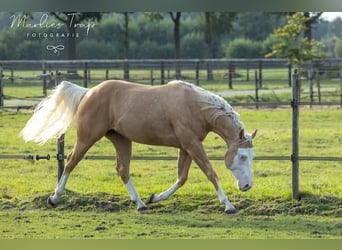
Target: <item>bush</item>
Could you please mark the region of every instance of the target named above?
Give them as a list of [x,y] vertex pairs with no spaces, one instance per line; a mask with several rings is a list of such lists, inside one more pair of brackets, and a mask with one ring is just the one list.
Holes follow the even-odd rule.
[[248,39],[242,38],[237,38],[226,45],[225,54],[226,58],[260,58],[264,56],[263,53],[263,47],[261,42],[253,41]]
[[206,54],[206,45],[204,41],[203,35],[198,33],[188,33],[182,38],[181,43],[181,50],[182,58],[204,58]]
[[88,39],[90,40],[86,39],[82,41],[77,45],[77,58],[80,59],[109,59],[118,58],[117,55],[114,45],[108,44],[102,41],[101,42],[94,40]]
[[0,57],[3,61],[4,60],[8,59],[8,52],[6,44],[0,43]]
[[21,60],[26,60],[24,59],[31,60],[36,60],[41,59],[43,50],[44,49],[39,43],[34,41],[26,40],[27,41],[22,41],[21,43],[17,45],[15,58]]
[[158,45],[156,41],[151,40],[147,40],[139,44],[135,42],[130,44],[130,58],[138,58],[136,59],[147,58],[155,59],[164,58],[173,58],[174,56],[174,45],[171,43],[167,43],[163,45]]

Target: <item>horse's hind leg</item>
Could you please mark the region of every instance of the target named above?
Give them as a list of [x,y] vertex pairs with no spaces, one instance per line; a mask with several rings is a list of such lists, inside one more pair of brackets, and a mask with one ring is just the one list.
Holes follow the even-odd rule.
[[181,148],[179,152],[178,163],[178,178],[176,182],[170,188],[163,192],[158,195],[154,194],[153,193],[147,202],[148,203],[152,203],[161,201],[166,199],[172,195],[175,192],[182,186],[183,186],[187,179],[189,170],[192,160],[192,159],[186,151],[182,149]]
[[67,158],[67,162],[62,175],[57,186],[53,195],[49,196],[48,201],[47,199],[48,206],[52,207],[56,206],[60,197],[64,192],[65,186],[67,182],[69,175],[79,162],[87,151],[93,144],[95,142],[87,141],[82,141],[78,139],[74,147],[74,148]]
[[113,131],[109,131],[105,136],[111,141],[114,146],[116,150],[117,156],[117,164],[116,169],[126,187],[132,201],[136,203],[139,211],[143,211],[147,209],[147,207],[140,197],[138,193],[135,189],[133,184],[130,179],[129,168],[131,156],[132,146],[132,142],[126,138],[119,134]]

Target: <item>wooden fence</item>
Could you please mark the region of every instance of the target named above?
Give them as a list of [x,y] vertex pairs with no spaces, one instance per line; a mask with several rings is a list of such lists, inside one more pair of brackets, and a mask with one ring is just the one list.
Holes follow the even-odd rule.
[[[290,87],[292,80],[291,78],[292,66],[288,64],[286,60],[280,59],[183,59],[179,60],[167,59],[149,59],[135,60],[77,60],[73,61],[65,60],[22,60],[18,61],[14,60],[0,61],[0,108],[4,106],[5,90],[5,86],[9,86],[18,81],[23,82],[41,82],[43,96],[46,96],[48,87],[56,86],[62,80],[76,81],[86,87],[91,82],[99,82],[108,79],[122,79],[154,85],[164,84],[171,80],[178,79],[183,79],[192,82],[197,85],[218,82],[226,85],[226,89],[233,89],[234,85],[248,82],[255,83],[255,97],[256,107],[263,104],[259,99],[259,93],[266,83],[282,82],[284,87]],[[309,101],[313,106],[314,92],[318,95],[318,103],[321,103],[321,80],[328,78],[335,81],[341,81],[339,89],[340,103],[342,107],[342,59],[324,59],[326,60],[315,61],[302,67],[300,77],[304,77],[310,84],[310,97]],[[23,76],[18,73],[24,71],[34,71],[36,75]],[[281,76],[276,77],[269,74],[269,70],[281,72]],[[182,71],[180,75],[176,74],[176,67]],[[312,88],[315,84],[316,89]]]

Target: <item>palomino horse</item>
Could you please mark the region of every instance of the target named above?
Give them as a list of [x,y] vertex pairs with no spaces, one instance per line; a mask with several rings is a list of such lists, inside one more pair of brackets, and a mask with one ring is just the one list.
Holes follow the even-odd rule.
[[224,203],[226,213],[236,213],[236,210],[225,195],[219,183],[218,178],[209,161],[202,143],[208,132],[213,131],[223,138],[229,148],[225,156],[225,163],[237,180],[238,188],[242,191],[248,191],[252,186],[252,177],[251,168],[253,156],[253,149],[252,140],[256,134],[256,130],[253,135],[245,134],[243,125],[240,121],[239,116],[226,101],[217,95],[188,83],[180,81],[173,81],[165,85],[152,87],[118,80],[108,80],[90,89],[83,88],[68,82],[64,81],[56,88],[53,94],[41,102],[21,133],[25,141],[33,141],[41,144],[45,143],[48,139],[57,137],[65,132],[74,119],[76,123],[77,140],[72,151],[68,156],[64,171],[56,188],[55,193],[48,198],[48,205],[55,207],[65,188],[69,175],[91,146],[104,136],[110,140],[116,149],[117,157],[117,171],[125,185],[132,201],[136,203],[139,211],[147,210],[146,206],[135,189],[130,179],[129,166],[131,157],[132,141],[145,144],[170,146],[179,148],[178,169],[178,179],[169,189],[159,194],[153,194],[147,202],[158,202],[166,199],[186,182],[191,163],[193,159],[214,186],[220,202]]

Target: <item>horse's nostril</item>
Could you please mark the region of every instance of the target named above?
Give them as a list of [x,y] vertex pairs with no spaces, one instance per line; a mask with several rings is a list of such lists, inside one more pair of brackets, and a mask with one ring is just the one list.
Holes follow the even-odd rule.
[[250,189],[251,187],[249,184],[245,184],[247,185],[243,186],[242,190],[246,191]]

